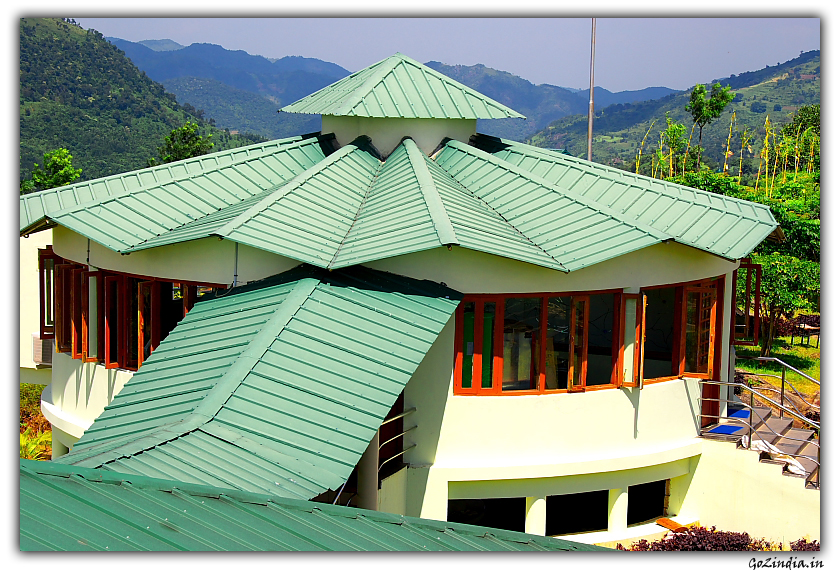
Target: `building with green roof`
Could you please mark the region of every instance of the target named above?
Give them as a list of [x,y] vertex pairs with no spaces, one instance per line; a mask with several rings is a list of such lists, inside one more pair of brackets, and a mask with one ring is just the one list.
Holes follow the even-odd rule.
[[[522,117],[518,113],[398,53],[282,109],[288,112],[321,114],[323,130],[21,196],[21,381],[43,382],[42,410],[53,426],[53,468],[27,480],[34,488],[73,471],[67,493],[92,493],[97,472],[107,481],[164,480],[179,490],[210,487],[218,497],[260,496],[259,504],[297,505],[315,517],[324,502],[388,513],[356,520],[393,522],[413,517],[440,522],[414,536],[393,534],[380,523],[352,523],[335,549],[386,548],[423,550],[430,532],[450,533],[456,522],[599,545],[663,535],[660,517],[770,537],[819,536],[819,493],[726,440],[713,439],[705,433],[734,411],[731,386],[735,335],[733,284],[742,262],[763,239],[782,237],[768,207],[640,176],[552,151],[476,133],[476,119]],[[786,521],[763,515],[766,494],[789,499]],[[469,548],[505,549],[509,540],[484,537]],[[560,543],[534,539],[534,548],[565,549]],[[192,549],[211,534],[171,546]],[[238,544],[241,519],[230,537]],[[141,489],[138,501],[156,501]]]

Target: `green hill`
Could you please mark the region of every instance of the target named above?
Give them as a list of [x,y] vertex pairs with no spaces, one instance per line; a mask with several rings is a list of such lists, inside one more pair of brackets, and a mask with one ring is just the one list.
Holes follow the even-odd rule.
[[[724,85],[730,84],[736,97],[719,118],[705,127],[703,133],[704,156],[718,167],[722,167],[732,112],[736,113],[736,132],[742,132],[745,126],[754,131],[760,130],[762,138],[766,117],[776,126],[789,122],[796,110],[803,106],[820,102],[820,51],[812,51],[788,62],[753,72],[748,72],[717,81]],[[656,120],[645,143],[645,153],[658,146],[659,134],[666,127],[666,114],[673,120],[686,126],[688,137],[692,124],[691,116],[684,110],[690,96],[690,90],[656,100],[630,104],[611,105],[596,113],[593,128],[593,160],[601,163],[629,167],[633,165],[643,139],[651,125]],[[574,156],[585,157],[587,150],[588,119],[586,113],[561,118],[533,135],[525,142],[545,148],[564,148]],[[733,133],[732,145],[740,149],[740,137]],[[760,145],[753,145],[753,150],[758,152]]]
[[273,139],[297,135],[302,133],[320,131],[320,115],[310,115],[286,113],[278,113],[278,102],[257,94],[229,86],[217,80],[191,77],[179,77],[162,81],[167,91],[174,94],[178,100],[208,111],[214,118],[218,127],[236,131],[241,130],[258,134]]
[[23,18],[20,22],[20,181],[29,178],[34,163],[42,164],[44,153],[60,147],[68,148],[74,158],[74,165],[82,170],[82,179],[86,180],[145,167],[166,135],[189,120],[199,123],[203,134],[213,133],[214,151],[239,146],[262,139],[252,135],[227,136],[193,107],[178,105],[174,95],[166,93],[163,86],[151,80],[99,33],[59,19]]

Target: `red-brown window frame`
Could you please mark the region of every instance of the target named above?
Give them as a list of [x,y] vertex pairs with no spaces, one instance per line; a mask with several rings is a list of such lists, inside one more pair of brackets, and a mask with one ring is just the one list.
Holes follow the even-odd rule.
[[72,278],[72,272],[78,265],[71,262],[56,264],[54,279],[55,287],[53,297],[55,304],[55,329],[55,351],[63,353],[72,353],[72,319],[73,315]]
[[[643,296],[639,294],[622,293],[620,300],[620,307],[618,332],[621,336],[618,344],[619,348],[617,369],[616,373],[622,387],[640,387],[638,361],[640,354],[638,349],[640,342],[644,312],[643,300]],[[624,381],[624,361],[627,356],[626,346],[624,342],[625,332],[627,324],[626,320],[627,300],[635,300],[635,305],[634,348],[629,356],[633,360],[632,369],[632,373],[629,381]]]
[[82,359],[82,319],[83,279],[85,268],[81,266],[78,266],[71,271],[71,299],[72,307],[71,330],[72,347],[71,354],[73,359]]
[[[103,353],[105,336],[98,331],[103,330],[104,322],[104,305],[102,275],[101,271],[93,270],[95,271],[83,271],[82,276],[81,319],[81,359],[85,362],[104,362]],[[90,306],[90,277],[96,277],[96,290],[97,346],[96,356],[91,357],[89,344]]]
[[[40,339],[54,339],[57,319],[56,308],[56,299],[55,295],[57,290],[55,282],[57,274],[57,265],[64,263],[64,259],[54,253],[51,245],[47,245],[45,249],[39,249],[39,315],[40,319],[39,332]],[[51,281],[48,287],[46,280],[46,260],[52,260],[53,264]],[[51,305],[51,311],[53,322],[52,326],[47,324],[47,305]]]
[[[731,315],[730,330],[730,344],[734,345],[749,346],[757,346],[759,343],[760,325],[760,315],[759,310],[761,293],[760,293],[762,273],[762,266],[759,264],[751,263],[749,258],[742,260],[739,267],[735,269],[732,273]],[[753,292],[752,301],[755,312],[753,319],[753,331],[752,340],[738,340],[736,328],[736,322],[738,278],[738,271],[745,268],[747,272],[745,287],[747,294],[747,299],[750,299],[749,292],[753,286],[752,277],[755,276],[755,280]],[[745,307],[745,315],[746,323],[749,324],[749,307]]]
[[[125,322],[125,280],[122,275],[114,274],[106,274],[104,278],[104,311],[105,322],[103,330],[104,338],[104,361],[106,369],[118,369],[125,360],[126,339],[124,337],[124,328],[121,324]],[[111,361],[112,350],[111,343],[112,336],[116,336],[117,352],[117,361]],[[112,304],[116,306],[116,322],[111,322],[110,316]],[[111,283],[115,283],[116,300],[112,291]]]
[[[722,307],[723,289],[725,280],[723,275],[714,278],[648,287],[641,289],[641,310],[637,312],[637,322],[641,322],[641,330],[636,346],[635,361],[637,365],[634,369],[634,383],[639,386],[672,380],[684,377],[708,379],[714,377],[719,359],[718,351],[719,329],[722,319]],[[646,292],[652,290],[663,288],[675,288],[674,333],[674,342],[679,344],[672,349],[672,374],[668,376],[649,378],[644,378],[644,355]],[[710,364],[708,373],[699,373],[685,372],[686,340],[684,332],[686,328],[687,314],[686,308],[689,289],[708,288],[713,285],[716,289],[715,305],[711,315]]]
[[[618,387],[620,380],[618,373],[618,328],[619,316],[615,310],[621,303],[621,289],[610,289],[609,290],[522,294],[488,294],[466,295],[456,310],[454,372],[453,377],[454,391],[455,395],[502,395],[507,396],[562,393],[595,390]],[[574,299],[585,300],[586,320],[583,361],[585,368],[588,352],[588,313],[590,295],[613,294],[614,304],[611,375],[610,383],[590,386],[586,386],[585,370],[581,387],[570,390],[573,354],[570,354],[570,363],[566,387],[552,390],[545,389],[548,298],[569,297],[571,305],[570,328],[572,327],[576,309]],[[538,365],[537,389],[524,390],[502,390],[503,360],[503,334],[495,334],[502,329],[504,320],[504,301],[511,298],[541,298],[540,351]],[[491,388],[481,388],[481,379],[483,342],[479,343],[476,335],[483,330],[484,306],[485,302],[495,302],[495,330],[492,336],[494,345],[493,382]],[[475,304],[473,364],[472,369],[472,384],[470,388],[461,388],[462,382],[464,311],[465,304],[471,302]],[[570,329],[570,349],[572,346],[572,333]]]

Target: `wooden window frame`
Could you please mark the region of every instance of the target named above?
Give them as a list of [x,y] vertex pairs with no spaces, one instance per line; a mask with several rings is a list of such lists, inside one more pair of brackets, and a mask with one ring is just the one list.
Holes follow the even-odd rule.
[[[762,266],[752,262],[746,257],[732,273],[731,311],[730,322],[730,344],[742,346],[757,346],[760,342],[760,312],[759,312],[761,293]],[[747,269],[746,286],[747,300],[751,300],[754,308],[752,340],[738,340],[739,336],[736,329],[736,318],[738,294],[738,272],[742,269]],[[750,324],[749,305],[745,309],[746,325]],[[752,287],[752,296],[750,294]]]
[[[683,288],[682,317],[682,329],[680,333],[680,376],[692,378],[711,379],[715,374],[716,349],[719,325],[719,309],[721,302],[720,287],[720,281],[709,280],[696,284],[688,285]],[[686,336],[684,332],[687,328],[688,311],[684,309],[688,308],[688,293],[705,293],[713,289],[715,294],[710,311],[709,352],[707,356],[707,372],[702,373],[696,372],[689,372],[685,371],[686,355]]]
[[55,265],[55,287],[53,296],[55,303],[55,351],[63,353],[72,353],[72,329],[73,301],[71,293],[72,281],[72,271],[78,265],[70,262]]
[[[45,249],[38,249],[39,265],[39,338],[44,339],[54,339],[57,319],[56,308],[56,293],[58,290],[56,286],[57,266],[61,264],[65,263],[64,259],[54,253],[52,249],[52,245],[47,245]],[[46,266],[47,260],[52,260],[52,278],[48,286],[46,278],[47,271]],[[53,324],[48,326],[47,322],[48,304],[50,306]]]
[[[621,306],[621,289],[610,289],[597,291],[579,291],[552,293],[490,294],[466,295],[456,310],[453,385],[454,395],[491,395],[511,396],[591,391],[620,387],[619,367],[620,333],[618,329],[620,318],[615,309]],[[505,300],[513,298],[540,298],[540,321],[538,367],[535,389],[519,390],[502,390],[503,360],[504,339],[502,333],[504,318]],[[570,319],[575,316],[574,299],[584,302],[585,322],[582,366],[583,366],[582,386],[569,390],[573,369],[570,356],[570,365],[566,380],[566,388],[546,390],[546,356],[548,309],[548,299],[556,297],[570,297],[572,309]],[[587,386],[586,381],[588,350],[590,296],[603,294],[613,295],[613,319],[611,381],[606,384]],[[495,302],[495,324],[493,334],[493,382],[490,388],[481,388],[481,373],[483,366],[483,341],[478,343],[479,333],[483,330],[484,304],[488,302]],[[475,303],[475,309],[473,342],[472,383],[469,388],[462,388],[464,316],[465,303]],[[570,330],[570,348],[572,334]],[[574,321],[570,320],[570,328]]]
[[138,369],[146,358],[145,355],[145,338],[144,329],[145,325],[144,316],[145,303],[144,288],[149,288],[150,310],[150,355],[160,343],[161,339],[161,324],[159,319],[161,302],[160,293],[160,280],[148,280],[139,282],[137,291],[138,297],[137,305],[138,309]]
[[[81,359],[85,362],[104,362],[104,344],[105,337],[104,333],[100,333],[104,324],[104,302],[103,293],[104,289],[103,280],[103,272],[97,270],[91,271],[87,270],[82,273],[81,318],[81,346]],[[90,313],[90,277],[96,277],[96,315],[97,321],[96,356],[90,357],[89,319]]]
[[[105,323],[103,331],[105,338],[104,342],[105,348],[104,361],[106,369],[112,369],[119,368],[124,360],[121,323],[123,319],[122,310],[124,303],[122,299],[124,294],[123,277],[119,275],[109,274],[104,277],[104,301]],[[111,361],[112,348],[111,346],[112,336],[116,336],[116,350],[117,356],[115,361]],[[112,322],[109,317],[112,312],[112,306],[115,307],[116,317],[116,322]],[[111,293],[112,289],[111,284],[115,282],[115,296]]]
[[[641,387],[638,362],[639,354],[638,349],[640,342],[642,328],[643,300],[643,294],[639,294],[621,293],[620,302],[619,324],[618,331],[621,335],[619,342],[618,365],[617,373],[623,387]],[[634,341],[633,350],[629,352],[632,360],[632,371],[629,381],[624,380],[624,361],[628,354],[624,340],[626,333],[627,321],[626,323],[627,302],[629,300],[635,301],[635,308]]]
[[[685,377],[707,379],[713,377],[717,372],[715,368],[719,362],[718,348],[720,323],[722,322],[722,293],[724,282],[724,276],[719,276],[714,278],[648,287],[642,289],[642,315],[637,314],[637,318],[641,320],[641,333],[637,343],[635,359],[638,364],[636,384],[640,387],[650,384],[660,383]],[[674,331],[674,342],[678,345],[672,348],[672,375],[650,378],[644,378],[644,347],[646,316],[645,311],[646,307],[645,292],[662,288],[675,288]],[[685,372],[686,342],[685,332],[687,324],[687,298],[689,290],[698,291],[707,291],[712,288],[716,289],[716,295],[711,315],[710,364],[708,373]]]
[[71,270],[71,289],[70,293],[72,309],[71,318],[71,354],[73,359],[83,359],[82,350],[83,325],[82,318],[82,306],[84,294],[83,277],[86,268],[79,266]]

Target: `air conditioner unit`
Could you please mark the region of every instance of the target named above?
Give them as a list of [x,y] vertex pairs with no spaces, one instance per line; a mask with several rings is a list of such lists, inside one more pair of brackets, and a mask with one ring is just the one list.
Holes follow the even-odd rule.
[[41,339],[38,333],[32,333],[33,345],[32,353],[33,357],[33,361],[38,365],[51,366],[53,353],[54,339]]

